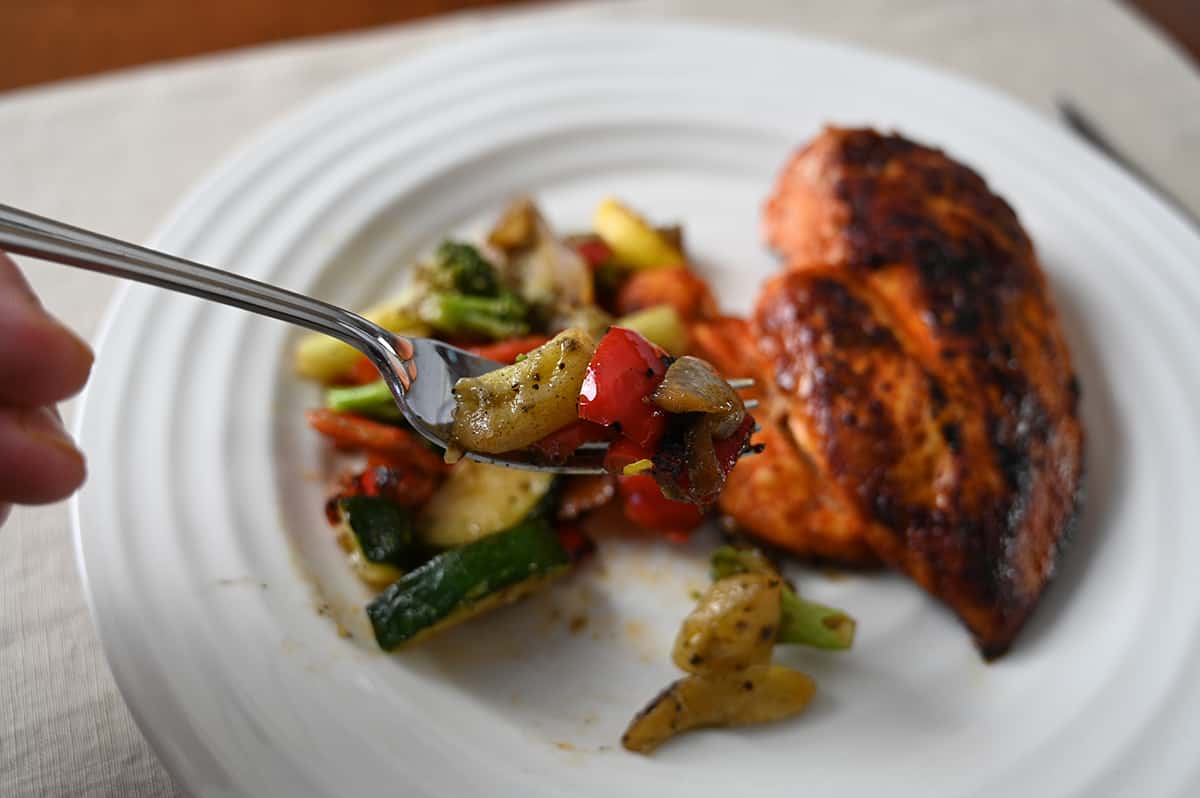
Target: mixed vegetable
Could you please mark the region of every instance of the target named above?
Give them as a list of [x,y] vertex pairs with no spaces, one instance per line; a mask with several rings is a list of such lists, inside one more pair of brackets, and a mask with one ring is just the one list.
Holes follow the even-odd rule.
[[843,612],[799,598],[772,563],[758,549],[723,546],[713,553],[711,567],[714,582],[681,626],[671,655],[675,664],[689,675],[671,684],[636,715],[621,740],[630,751],[649,753],[678,733],[702,727],[756,724],[784,718],[803,712],[815,691],[815,684],[809,676],[770,662],[775,644],[796,644],[828,649],[846,649],[852,645],[855,622]]
[[457,450],[496,454],[529,449],[549,463],[566,461],[578,446],[594,441],[612,440],[604,466],[612,473],[627,475],[650,473],[668,499],[689,502],[704,507],[713,504],[737,458],[748,451],[753,422],[735,391],[704,360],[686,355],[676,359],[634,330],[612,325],[596,345],[586,331],[574,328],[564,331],[510,365],[477,377],[461,379],[454,388],[456,409],[450,440]]
[[[716,304],[705,282],[689,268],[681,229],[655,227],[615,200],[605,200],[596,211],[591,232],[557,236],[531,200],[513,202],[480,245],[447,240],[416,270],[411,286],[398,297],[368,309],[363,315],[400,334],[438,337],[506,366],[456,385],[451,452],[436,450],[407,426],[371,362],[343,343],[313,334],[298,344],[296,372],[325,386],[324,406],[308,412],[308,423],[355,463],[336,482],[325,511],[354,572],[375,592],[366,612],[380,648],[393,651],[524,596],[567,574],[595,548],[580,528],[589,517],[611,507],[630,526],[673,540],[685,539],[704,522],[736,460],[749,452],[754,421],[725,377],[690,352],[692,323],[716,315]],[[714,586],[681,629],[674,660],[688,673],[636,719],[624,738],[628,749],[646,752],[685,728],[766,721],[802,710],[814,690],[808,677],[769,663],[773,645],[797,643],[834,650],[850,646],[855,622],[842,612],[800,599],[760,551],[725,547],[713,554]],[[581,445],[606,442],[605,476],[570,477],[497,467],[458,457],[463,451],[498,454],[522,449],[550,463],[566,461]]]

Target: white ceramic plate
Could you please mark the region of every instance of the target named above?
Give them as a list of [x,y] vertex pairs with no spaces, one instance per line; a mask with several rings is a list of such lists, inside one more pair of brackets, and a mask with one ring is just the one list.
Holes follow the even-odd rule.
[[[192,195],[155,242],[165,249],[358,307],[403,282],[403,265],[451,232],[476,231],[515,192],[533,192],[561,228],[584,227],[597,200],[615,192],[656,218],[681,220],[726,309],[744,312],[773,263],[758,241],[759,206],[785,157],[826,122],[891,127],[947,150],[977,168],[1014,204],[1039,248],[1059,303],[1082,383],[1089,443],[1087,512],[1055,585],[1009,657],[985,667],[950,614],[900,578],[797,575],[804,592],[846,607],[860,619],[860,638],[850,654],[787,653],[787,660],[817,676],[820,693],[805,717],[768,728],[690,735],[647,759],[622,752],[617,740],[631,714],[675,675],[667,657],[674,629],[689,607],[688,586],[704,584],[705,539],[686,553],[651,545],[606,546],[595,564],[558,589],[399,657],[378,654],[358,610],[366,595],[350,575],[322,517],[322,448],[301,417],[317,396],[290,377],[288,352],[298,333],[281,324],[139,286],[125,292],[107,327],[79,430],[93,476],[75,505],[79,561],[112,670],[141,727],[179,781],[196,795],[639,796],[751,793],[861,796],[1196,795],[1200,692],[1195,666],[1200,603],[1197,427],[1200,240],[1144,190],[1050,124],[989,91],[917,66],[848,48],[787,37],[701,28],[588,24],[488,36],[406,63],[346,87],[275,130]],[[354,634],[339,638],[333,617]]]

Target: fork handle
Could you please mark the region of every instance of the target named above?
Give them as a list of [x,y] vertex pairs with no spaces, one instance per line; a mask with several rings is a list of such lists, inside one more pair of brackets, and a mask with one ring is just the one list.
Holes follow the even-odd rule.
[[36,215],[16,208],[0,205],[0,249],[177,291],[271,317],[335,337],[363,351],[374,360],[389,355],[405,360],[412,355],[397,352],[399,339],[361,316],[322,301],[282,288]]

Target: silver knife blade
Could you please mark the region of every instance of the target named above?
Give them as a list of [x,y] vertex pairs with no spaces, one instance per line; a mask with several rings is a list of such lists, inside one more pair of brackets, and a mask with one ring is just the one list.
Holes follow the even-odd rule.
[[1200,231],[1200,218],[1181,200],[1120,151],[1092,120],[1085,115],[1071,101],[1059,97],[1055,104],[1060,115],[1070,129],[1133,176],[1175,209],[1196,228]]

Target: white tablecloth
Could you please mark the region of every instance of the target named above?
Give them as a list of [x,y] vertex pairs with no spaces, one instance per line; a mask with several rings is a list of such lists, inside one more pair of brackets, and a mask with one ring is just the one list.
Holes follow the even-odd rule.
[[[1096,0],[987,0],[836,0],[800,3],[789,0],[654,0],[615,4],[575,4],[445,18],[422,24],[227,54],[0,96],[0,201],[134,240],[144,240],[184,192],[267,123],[348,78],[445,42],[536,17],[613,18],[692,18],[782,29],[847,40],[951,68],[997,87],[1050,114],[1056,97],[1071,97],[1111,133],[1113,139],[1197,211],[1200,204],[1200,73],[1150,25],[1118,3]],[[116,796],[138,798],[180,795],[136,728],[110,676],[86,609],[73,557],[65,505],[17,510],[0,533],[0,796]],[[115,284],[106,278],[26,260],[22,265],[49,307],[85,336],[93,336]]]

